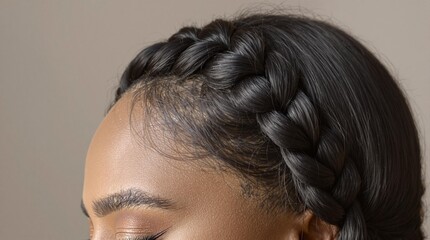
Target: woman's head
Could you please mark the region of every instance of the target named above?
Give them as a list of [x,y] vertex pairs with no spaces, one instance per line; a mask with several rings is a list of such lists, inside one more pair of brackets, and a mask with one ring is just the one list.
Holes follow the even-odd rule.
[[[417,130],[405,96],[388,71],[363,45],[342,30],[328,23],[297,15],[245,14],[232,19],[217,19],[202,27],[184,27],[165,41],[156,43],[143,49],[125,70],[111,108],[92,141],[87,160],[83,200],[92,210],[90,215],[100,217],[122,205],[128,208],[107,216],[112,224],[122,218],[130,227],[143,219],[152,232],[169,228],[163,236],[167,239],[292,239],[315,239],[336,237],[340,239],[422,239],[422,212],[421,199],[424,190],[421,178],[421,154]],[[136,206],[149,199],[136,188],[177,201],[170,210],[155,212],[146,210],[135,218],[131,217]],[[101,230],[109,221],[95,220],[95,236],[101,236]],[[151,206],[170,207],[167,201],[158,199]],[[102,201],[96,199],[111,195]]]

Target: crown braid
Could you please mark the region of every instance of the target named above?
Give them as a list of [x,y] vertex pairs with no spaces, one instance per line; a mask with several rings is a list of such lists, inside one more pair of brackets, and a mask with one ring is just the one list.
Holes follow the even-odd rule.
[[[216,97],[211,104],[218,109],[234,109],[235,114],[253,116],[262,134],[275,144],[285,165],[291,174],[291,180],[303,205],[321,219],[340,228],[339,239],[380,239],[374,228],[369,230],[363,210],[360,195],[362,191],[362,167],[356,165],[358,156],[350,154],[348,135],[347,129],[337,122],[324,106],[320,104],[312,93],[312,82],[303,76],[304,60],[299,58],[301,51],[300,46],[294,46],[295,41],[287,38],[292,47],[279,50],[280,43],[269,32],[293,38],[293,31],[288,35],[280,32],[280,23],[276,17],[263,19],[259,17],[230,21],[218,19],[201,28],[191,27],[184,27],[164,42],[156,43],[142,50],[129,65],[123,75],[116,93],[115,101],[136,82],[171,76],[184,80],[196,75],[204,77],[198,78]],[[276,21],[273,25],[266,26],[270,20]],[[292,18],[290,25],[301,18]],[[303,24],[304,29],[310,25]]]

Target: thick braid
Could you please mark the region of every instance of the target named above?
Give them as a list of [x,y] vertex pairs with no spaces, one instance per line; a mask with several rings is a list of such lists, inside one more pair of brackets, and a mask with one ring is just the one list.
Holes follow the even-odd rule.
[[[256,113],[257,119],[262,131],[280,148],[284,161],[291,171],[296,188],[306,207],[313,211],[316,215],[327,222],[341,227],[346,226],[345,230],[340,232],[340,239],[367,239],[365,220],[357,198],[361,185],[361,178],[352,160],[348,157],[344,142],[337,130],[324,125],[319,112],[302,89],[300,89],[299,75],[294,63],[281,54],[273,50],[267,53],[263,35],[254,29],[254,31],[236,31],[234,36],[230,41],[231,45],[229,51],[217,54],[213,59],[206,64],[202,72],[208,85],[213,89],[234,89],[229,101],[237,107],[246,111]],[[247,88],[249,84],[253,84],[253,88]]]
[[217,54],[229,50],[230,38],[234,29],[231,23],[223,20],[215,20],[210,24],[201,29],[194,27],[183,27],[165,42],[159,42],[145,48],[132,60],[122,75],[120,82],[120,86],[117,90],[115,100],[116,102],[126,90],[130,88],[133,84],[146,77],[156,77],[175,74],[179,77],[185,78],[200,70],[206,62]]
[[258,28],[253,28],[251,32],[245,28],[236,29],[232,22],[217,20],[201,29],[190,27],[183,28],[166,42],[157,43],[145,49],[130,63],[122,77],[116,95],[116,99],[133,84],[146,76],[152,77],[174,75],[184,79],[194,74],[204,75],[203,82],[214,91],[228,90],[228,105],[239,111],[253,114],[262,132],[275,144],[279,147],[284,162],[291,172],[294,185],[306,208],[310,209],[317,216],[327,222],[341,227],[339,239],[367,239],[367,228],[358,198],[361,186],[361,177],[345,146],[345,137],[336,126],[328,126],[318,107],[310,100],[303,83],[292,51],[290,57],[278,52],[271,46],[266,46],[270,42]]
[[162,42],[159,42],[148,47],[141,51],[130,63],[122,75],[120,81],[119,86],[116,91],[115,98],[114,102],[118,101],[121,97],[124,92],[128,89],[142,77],[147,71],[147,67],[149,59],[166,43]]
[[184,27],[165,42],[158,42],[142,50],[130,63],[122,75],[119,86],[116,92],[115,102],[121,97],[123,93],[135,83],[146,77],[155,77],[165,75],[169,75],[174,64],[182,52],[198,40],[197,36],[199,29],[194,27]]

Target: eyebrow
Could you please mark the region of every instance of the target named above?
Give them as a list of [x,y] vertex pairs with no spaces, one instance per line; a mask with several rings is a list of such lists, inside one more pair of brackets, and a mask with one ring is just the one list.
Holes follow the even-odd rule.
[[[113,212],[122,210],[123,209],[127,209],[145,206],[149,208],[156,208],[166,210],[174,210],[178,209],[176,203],[169,199],[151,195],[151,194],[142,190],[134,188],[130,188],[125,190],[121,190],[120,192],[114,193],[100,199],[93,201],[92,208],[96,216],[101,218]],[[84,203],[81,199],[81,209],[85,216],[90,217]]]

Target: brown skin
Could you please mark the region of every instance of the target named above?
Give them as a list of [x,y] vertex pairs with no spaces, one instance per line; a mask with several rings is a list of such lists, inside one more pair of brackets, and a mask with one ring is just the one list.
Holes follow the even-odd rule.
[[[121,98],[107,115],[98,128],[90,145],[86,161],[83,194],[83,202],[88,212],[91,232],[91,239],[123,239],[153,235],[163,230],[168,229],[159,239],[166,240],[275,240],[298,239],[315,239],[333,239],[334,229],[320,221],[308,212],[301,216],[283,214],[279,215],[269,215],[260,209],[255,201],[242,197],[239,179],[234,175],[219,171],[212,170],[182,161],[172,160],[161,155],[131,135],[129,123],[130,105],[130,92]],[[174,209],[161,209],[144,206],[132,207],[112,212],[102,217],[98,216],[93,209],[93,201],[129,188],[140,189],[156,196],[169,199],[175,202]],[[163,148],[163,141],[161,133],[157,139],[158,147]],[[137,106],[132,112],[140,111]]]

